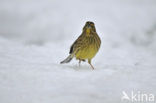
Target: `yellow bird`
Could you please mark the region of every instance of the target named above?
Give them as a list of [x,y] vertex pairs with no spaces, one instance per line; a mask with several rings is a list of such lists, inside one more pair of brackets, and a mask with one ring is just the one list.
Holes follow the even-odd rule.
[[82,61],[86,61],[84,60],[88,59],[88,62],[92,68],[93,69],[94,69],[93,65],[91,63],[92,58],[95,56],[99,49],[101,44],[101,41],[97,33],[96,34],[96,29],[94,23],[90,21],[89,22],[88,20],[83,28],[82,34],[81,34],[78,38],[72,45],[70,49],[69,55],[70,54],[66,59],[61,62],[61,64],[70,62],[74,56],[78,61],[79,59],[79,66],[81,62]]

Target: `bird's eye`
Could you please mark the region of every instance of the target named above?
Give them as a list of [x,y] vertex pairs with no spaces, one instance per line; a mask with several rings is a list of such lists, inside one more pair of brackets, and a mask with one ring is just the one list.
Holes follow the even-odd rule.
[[94,26],[93,22],[92,24],[89,25]]

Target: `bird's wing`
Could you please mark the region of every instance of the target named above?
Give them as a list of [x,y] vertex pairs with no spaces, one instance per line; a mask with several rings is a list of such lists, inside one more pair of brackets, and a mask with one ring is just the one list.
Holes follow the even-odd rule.
[[72,54],[74,50],[75,46],[77,46],[77,44],[79,44],[82,40],[83,36],[82,38],[83,35],[80,35],[77,39],[72,45],[70,48],[69,54]]

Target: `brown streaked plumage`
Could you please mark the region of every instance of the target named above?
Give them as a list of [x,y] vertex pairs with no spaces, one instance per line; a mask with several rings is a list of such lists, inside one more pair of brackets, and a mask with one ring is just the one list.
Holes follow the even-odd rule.
[[74,57],[79,60],[79,66],[81,62],[82,61],[86,61],[84,60],[88,59],[88,63],[91,65],[92,69],[94,69],[93,65],[91,63],[92,58],[95,56],[99,49],[101,44],[101,41],[97,33],[96,32],[95,26],[93,22],[89,21],[88,20],[83,28],[82,34],[78,37],[78,38],[72,45],[70,49],[69,55],[70,54],[65,60],[61,62],[61,64],[70,62],[72,59]]

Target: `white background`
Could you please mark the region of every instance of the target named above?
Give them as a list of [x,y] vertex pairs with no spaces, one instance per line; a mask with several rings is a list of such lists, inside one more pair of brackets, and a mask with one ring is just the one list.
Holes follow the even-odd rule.
[[[156,18],[156,0],[81,0],[77,1],[71,0],[17,0],[1,0],[0,3],[0,103],[117,103],[121,102],[122,91],[126,91],[126,93],[130,93],[130,91],[140,91],[144,93],[151,93],[156,95]],[[102,44],[100,50],[92,62],[96,69],[93,71],[87,63],[83,63],[79,69],[78,62],[74,59],[68,64],[62,65],[58,63],[68,56],[69,49],[74,40],[79,36],[86,21],[92,21],[96,24],[97,32],[102,40]]]

